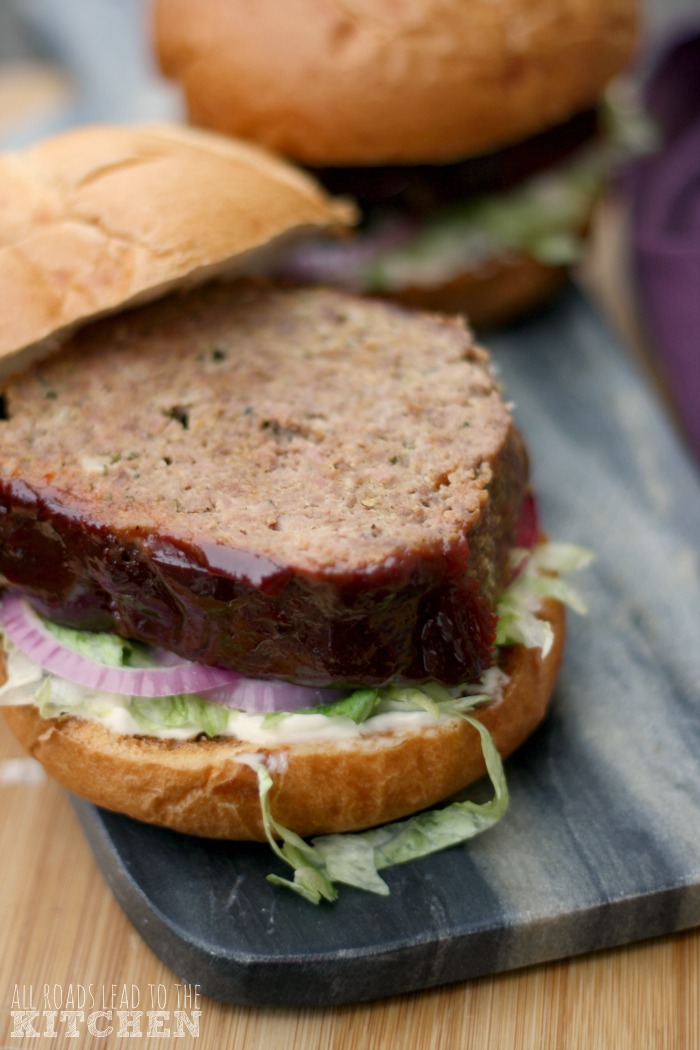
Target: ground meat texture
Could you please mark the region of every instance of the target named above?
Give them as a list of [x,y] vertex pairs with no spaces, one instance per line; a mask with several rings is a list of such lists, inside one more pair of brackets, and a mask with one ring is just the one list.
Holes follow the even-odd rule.
[[497,596],[504,583],[517,514],[528,483],[524,446],[489,370],[488,360],[460,323],[320,289],[285,290],[237,284],[209,286],[96,324],[78,334],[64,350],[7,386],[0,430],[0,581],[26,594],[36,608],[61,622],[90,629],[106,629],[247,674],[315,684],[474,680],[491,661]]

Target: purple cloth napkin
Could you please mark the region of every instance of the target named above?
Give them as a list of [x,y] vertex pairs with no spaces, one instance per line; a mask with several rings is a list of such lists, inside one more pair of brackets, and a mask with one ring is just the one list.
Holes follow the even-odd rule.
[[700,21],[677,34],[656,60],[645,90],[645,106],[661,131],[662,143],[657,153],[638,162],[632,172],[632,246],[642,311],[671,394],[694,450],[700,458]]

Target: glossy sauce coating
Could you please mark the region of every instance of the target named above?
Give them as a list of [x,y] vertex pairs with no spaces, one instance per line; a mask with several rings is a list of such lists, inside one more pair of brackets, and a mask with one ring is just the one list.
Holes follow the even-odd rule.
[[527,480],[526,452],[487,368],[487,360],[459,324],[323,291],[282,292],[248,287],[205,290],[95,326],[63,353],[15,382],[7,391],[7,417],[0,425],[0,580],[28,595],[34,606],[62,622],[91,629],[107,629],[247,674],[314,684],[473,679],[491,662],[495,599],[507,576],[507,558]]

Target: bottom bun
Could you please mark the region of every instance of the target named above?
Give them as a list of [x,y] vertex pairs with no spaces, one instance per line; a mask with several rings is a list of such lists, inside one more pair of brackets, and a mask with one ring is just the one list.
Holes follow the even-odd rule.
[[[478,732],[461,718],[448,719],[416,731],[375,733],[350,740],[264,747],[222,738],[181,742],[115,734],[98,723],[72,717],[44,720],[33,704],[6,708],[4,716],[18,739],[55,779],[77,794],[101,806],[146,822],[195,835],[225,839],[264,840],[256,772],[246,761],[254,756],[267,764],[272,775],[271,810],[277,821],[303,835],[359,830],[399,818],[429,807],[467,786],[486,772]],[[488,728],[502,757],[509,755],[532,732],[544,715],[554,684],[563,649],[565,623],[563,606],[547,599],[540,615],[554,627],[554,645],[543,660],[539,650],[516,646],[503,650],[502,668],[508,677],[501,698],[475,710],[475,716]]]
[[437,312],[464,315],[473,328],[480,329],[506,324],[542,306],[557,294],[565,284],[569,271],[568,267],[546,265],[527,255],[518,253],[491,260],[483,266],[465,271],[443,284],[431,287],[409,286],[391,293],[391,299],[407,306]]

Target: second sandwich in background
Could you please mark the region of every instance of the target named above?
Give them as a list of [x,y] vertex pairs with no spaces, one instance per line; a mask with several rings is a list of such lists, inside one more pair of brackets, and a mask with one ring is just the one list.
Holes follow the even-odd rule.
[[195,9],[184,0],[155,0],[154,38],[163,72],[183,85],[190,117],[195,123],[255,140],[312,170],[330,191],[356,198],[363,210],[361,235],[341,245],[322,239],[290,254],[282,268],[285,275],[393,298],[421,307],[465,313],[476,327],[504,321],[545,301],[560,285],[580,251],[591,210],[611,162],[610,121],[598,104],[607,85],[628,64],[637,43],[638,21],[635,0],[602,0],[489,3],[452,0],[356,0],[340,4],[319,0],[299,0],[283,6],[264,0],[251,5],[208,0]]

